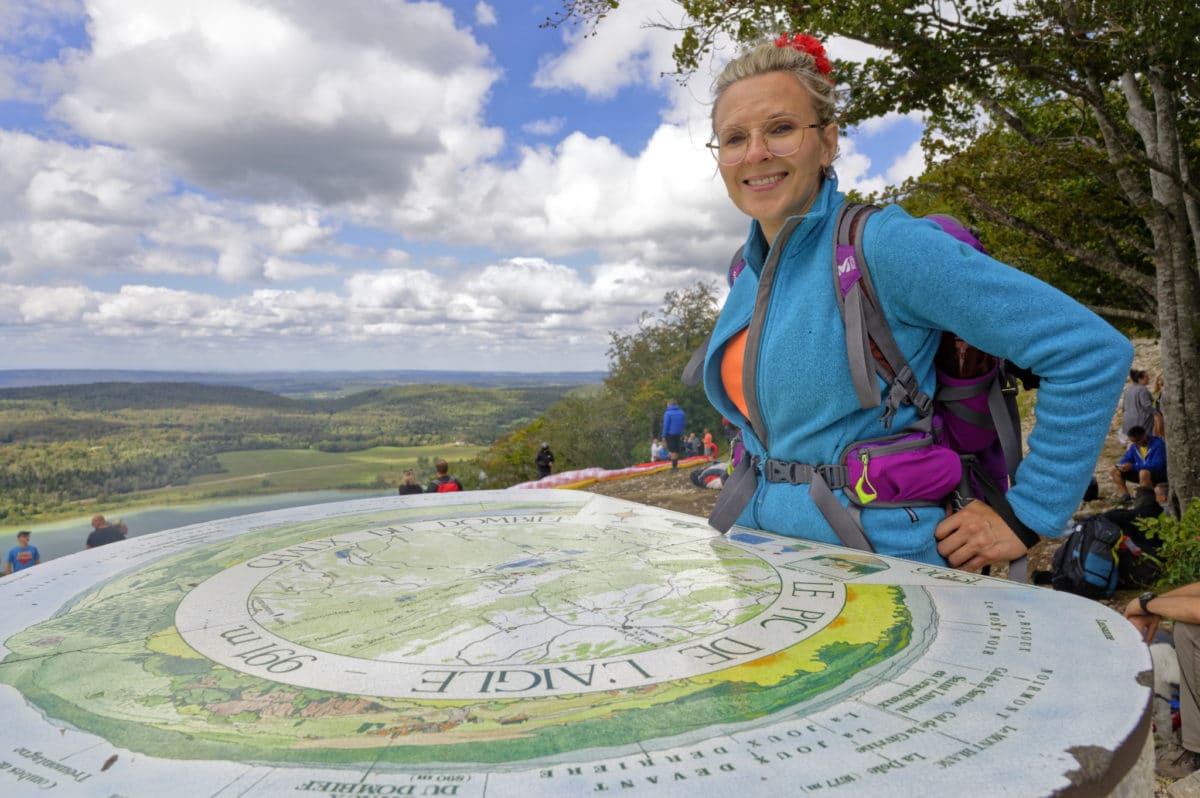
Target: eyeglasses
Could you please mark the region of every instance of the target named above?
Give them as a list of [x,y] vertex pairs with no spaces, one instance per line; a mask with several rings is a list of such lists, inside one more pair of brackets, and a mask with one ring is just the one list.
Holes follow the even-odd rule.
[[782,157],[790,155],[798,151],[802,145],[806,129],[826,127],[828,123],[802,123],[795,117],[784,115],[770,119],[757,128],[746,129],[737,127],[724,128],[716,133],[713,141],[706,144],[720,165],[731,166],[742,163],[746,158],[753,131],[758,130],[762,137],[765,148],[773,156]]

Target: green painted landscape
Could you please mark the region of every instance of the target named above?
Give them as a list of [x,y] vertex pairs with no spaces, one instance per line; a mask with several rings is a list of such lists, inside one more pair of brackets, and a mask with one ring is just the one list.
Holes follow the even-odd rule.
[[502,436],[533,422],[553,403],[581,388],[582,379],[559,375],[493,376],[493,388],[472,384],[406,384],[351,390],[369,381],[319,379],[315,376],[283,383],[278,375],[263,383],[273,388],[306,389],[308,395],[285,395],[242,385],[189,382],[100,382],[88,384],[29,385],[0,390],[0,527],[28,526],[70,516],[265,494],[327,490],[394,490],[406,469],[414,469],[423,482],[432,476],[434,462],[441,457],[464,466],[455,473],[469,487],[504,487],[484,484],[478,470],[464,464]]
[[[329,672],[330,689],[299,687],[233,670],[193,650],[176,627],[178,605],[197,586],[234,565],[314,539],[349,535],[363,529],[436,519],[426,508],[401,509],[355,516],[285,524],[256,534],[195,547],[108,582],[76,598],[68,608],[4,641],[11,653],[0,664],[0,682],[14,686],[47,714],[141,753],[172,759],[224,759],[243,762],[310,762],[443,767],[473,763],[512,764],[592,748],[620,748],[723,724],[742,724],[834,695],[856,674],[915,653],[911,599],[900,586],[852,585],[839,621],[811,637],[750,662],[639,687],[547,695],[502,693],[449,700],[353,694],[337,690],[338,673]],[[659,570],[651,581],[677,585],[702,583],[741,597],[748,617],[761,605],[759,592],[776,593],[773,570],[724,542],[713,548],[691,530],[664,527],[656,538],[663,553],[642,547],[646,529],[613,527],[576,541],[579,557],[601,558],[625,551],[625,560],[641,558],[641,570]],[[565,590],[574,566],[565,561],[547,566],[560,577],[548,580],[542,569],[467,568],[466,579],[478,587],[487,579],[513,581],[508,593],[539,612],[559,612],[540,603]],[[453,534],[433,533],[452,553],[450,562],[505,562],[526,555],[520,526],[509,531],[515,549],[503,558],[479,554],[480,544],[496,545],[493,526]],[[698,635],[709,631],[703,623],[734,623],[747,619],[693,614],[685,606],[650,601],[637,623],[649,629],[683,625]],[[496,614],[477,602],[443,601],[445,615],[433,623],[483,638],[493,634]],[[576,602],[603,606],[613,586],[596,577],[573,586]],[[364,566],[373,571],[411,570],[408,579],[424,580],[427,564],[409,542],[403,547],[415,561]],[[743,573],[749,566],[761,571],[758,587],[730,580],[731,568]],[[314,633],[339,625],[319,615],[296,621]],[[370,551],[350,543],[347,562],[371,563]],[[615,587],[636,606],[642,584]],[[334,596],[315,597],[315,610],[343,604]],[[530,625],[525,631],[528,641],[550,634]],[[505,514],[509,508],[496,504],[489,512]]]

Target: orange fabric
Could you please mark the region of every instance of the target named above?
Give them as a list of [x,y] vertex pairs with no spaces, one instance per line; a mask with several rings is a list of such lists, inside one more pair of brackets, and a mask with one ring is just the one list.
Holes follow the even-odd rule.
[[744,353],[749,328],[742,330],[730,339],[725,347],[721,363],[721,381],[727,395],[744,416],[748,416],[742,381]]

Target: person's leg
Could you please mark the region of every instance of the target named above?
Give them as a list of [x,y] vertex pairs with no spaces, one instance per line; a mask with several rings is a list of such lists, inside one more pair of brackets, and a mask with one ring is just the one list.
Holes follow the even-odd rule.
[[1117,466],[1113,466],[1110,471],[1110,475],[1117,492],[1118,497],[1128,496],[1124,479],[1124,475]]
[[1176,621],[1173,633],[1180,674],[1180,704],[1182,753],[1167,752],[1167,762],[1160,758],[1155,771],[1162,775],[1175,778],[1182,778],[1197,769],[1200,746],[1200,650],[1200,626]]
[[1175,622],[1173,634],[1180,671],[1180,692],[1181,738],[1183,747],[1194,752],[1200,752],[1200,625]]
[[1139,486],[1148,488],[1152,490],[1155,483],[1154,476],[1149,469],[1141,469],[1138,473],[1138,482]]

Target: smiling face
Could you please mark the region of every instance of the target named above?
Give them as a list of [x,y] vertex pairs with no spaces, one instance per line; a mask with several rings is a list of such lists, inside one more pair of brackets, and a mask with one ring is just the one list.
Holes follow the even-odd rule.
[[787,156],[775,156],[768,150],[761,131],[763,125],[782,115],[798,119],[805,123],[819,122],[811,96],[796,76],[783,72],[771,72],[742,79],[729,86],[719,99],[714,116],[715,131],[735,127],[752,132],[745,159],[739,164],[718,166],[729,195],[739,209],[759,222],[769,243],[788,217],[805,213],[811,205],[821,185],[823,169],[831,164],[837,149],[837,126],[832,123],[822,128],[807,130],[799,149]]

